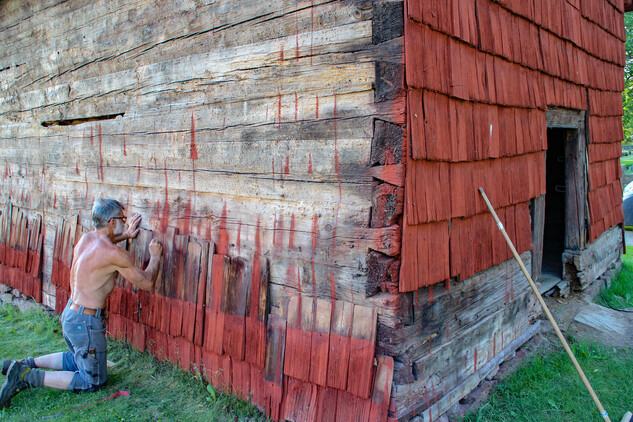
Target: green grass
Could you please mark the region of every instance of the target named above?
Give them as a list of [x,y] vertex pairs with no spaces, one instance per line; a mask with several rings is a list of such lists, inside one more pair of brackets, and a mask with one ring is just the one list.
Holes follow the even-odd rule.
[[[570,360],[559,344],[554,346],[544,347],[525,362],[511,375],[501,381],[489,397],[487,402],[477,410],[466,415],[463,421],[470,422],[518,421],[527,422],[568,422],[603,421],[595,405]],[[619,350],[596,344],[571,341],[571,347],[600,400],[613,421],[619,421],[627,410],[633,410],[633,353],[629,351]]]
[[[265,421],[265,417],[253,406],[235,397],[208,391],[206,383],[198,376],[185,372],[170,364],[159,362],[152,356],[138,352],[125,343],[108,340],[108,359],[117,364],[108,370],[108,380],[104,388],[94,393],[79,394],[45,388],[27,390],[17,395],[9,408],[0,411],[0,421],[31,421],[62,414],[51,420],[60,421],[232,421]],[[16,359],[67,350],[57,316],[48,314],[40,310],[34,310],[24,313],[11,306],[0,307],[0,357]],[[132,395],[97,403],[83,410],[72,411],[108,397],[121,390],[128,390]]]
[[609,288],[602,288],[600,294],[597,298],[597,302],[602,305],[612,307],[617,309],[628,308],[633,308],[633,244],[626,249],[628,253],[622,256],[622,268],[617,275],[613,277]]

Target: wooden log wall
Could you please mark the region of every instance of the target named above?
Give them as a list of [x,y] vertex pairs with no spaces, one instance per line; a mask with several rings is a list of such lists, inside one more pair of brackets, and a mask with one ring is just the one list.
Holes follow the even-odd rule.
[[[398,290],[413,293],[414,311],[379,325],[379,351],[395,356],[394,390],[395,418],[403,421],[419,413],[426,420],[435,420],[445,409],[449,394],[467,393],[461,386],[502,348],[497,347],[500,336],[520,336],[528,329],[533,301],[514,268],[505,278],[503,268],[511,268],[509,252],[476,188],[483,186],[520,254],[529,259],[532,246],[530,203],[545,193],[545,155],[547,148],[547,110],[554,108],[584,110],[589,119],[584,126],[588,158],[588,238],[591,243],[608,229],[622,222],[619,158],[622,135],[622,103],[624,52],[623,2],[619,0],[476,0],[437,2],[410,0],[405,2],[405,52],[409,141],[406,145],[406,160],[402,249]],[[476,329],[463,323],[462,308],[488,322]],[[608,241],[609,259],[616,259],[618,246]],[[501,306],[498,292],[487,291],[493,286],[505,294]],[[514,318],[503,317],[512,309]],[[423,302],[422,312],[415,306]],[[388,285],[388,276],[381,283]]]
[[[238,1],[157,3],[148,1],[98,2],[49,0],[42,2],[6,1],[0,5],[0,35],[4,47],[0,59],[0,80],[5,94],[0,102],[0,148],[4,161],[0,204],[12,204],[43,220],[43,297],[59,311],[68,299],[73,246],[89,226],[91,205],[98,196],[114,197],[125,204],[127,215],[142,214],[142,235],[126,245],[140,266],[147,258],[147,242],[154,236],[163,242],[166,255],[154,293],[137,292],[119,278],[109,303],[110,334],[189,369],[195,363],[218,388],[249,398],[275,420],[386,420],[390,401],[393,358],[375,355],[377,319],[393,319],[399,306],[381,308],[380,286],[397,285],[404,176],[402,152],[405,117],[403,74],[403,2],[364,1],[282,0],[260,3]],[[379,267],[388,261],[392,276],[388,283],[370,282],[369,256]]]

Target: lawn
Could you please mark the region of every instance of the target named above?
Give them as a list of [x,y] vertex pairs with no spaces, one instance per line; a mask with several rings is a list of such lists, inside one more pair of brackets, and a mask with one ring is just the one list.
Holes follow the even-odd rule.
[[[206,383],[194,374],[187,373],[168,363],[161,363],[148,354],[141,354],[122,342],[109,340],[108,359],[116,364],[108,371],[108,381],[105,387],[96,393],[80,394],[43,388],[23,391],[14,398],[10,407],[0,412],[0,420],[27,421],[50,419],[57,421],[181,421],[266,421],[265,417],[251,405],[232,396],[220,394],[208,389]],[[0,358],[22,358],[66,350],[57,316],[36,309],[23,314],[13,306],[0,307]],[[102,402],[98,401],[124,390],[131,393],[129,397],[120,397]],[[85,409],[72,411],[88,405]],[[4,377],[0,375],[0,379],[4,382]]]
[[[511,375],[502,380],[491,394],[487,402],[478,409],[466,415],[464,421],[470,422],[517,421],[561,422],[602,421],[595,405],[567,355],[552,332],[547,339],[534,354]],[[572,349],[602,404],[610,415],[612,421],[620,421],[625,412],[633,408],[633,350],[616,349],[599,344],[575,341],[570,339]],[[617,308],[633,307],[633,247],[629,247],[627,255],[623,256],[623,266],[618,275],[614,277],[610,288],[602,291],[597,300],[603,304],[608,303]]]

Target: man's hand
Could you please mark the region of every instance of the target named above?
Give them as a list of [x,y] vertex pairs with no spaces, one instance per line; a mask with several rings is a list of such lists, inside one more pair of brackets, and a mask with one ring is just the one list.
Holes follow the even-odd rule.
[[140,230],[138,227],[141,221],[141,215],[139,214],[135,214],[130,220],[128,224],[126,229],[122,235],[123,240],[124,239],[131,239],[137,236]]
[[149,245],[149,251],[151,256],[154,257],[160,257],[162,254],[162,246],[156,239],[152,239]]

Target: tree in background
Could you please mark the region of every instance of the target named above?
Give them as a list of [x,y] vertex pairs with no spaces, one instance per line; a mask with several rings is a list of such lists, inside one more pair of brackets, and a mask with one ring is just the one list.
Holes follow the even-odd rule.
[[624,76],[623,107],[624,113],[623,118],[624,140],[623,144],[630,145],[633,143],[633,62],[633,12],[624,14],[624,20],[626,32],[625,53],[626,63],[625,61]]

